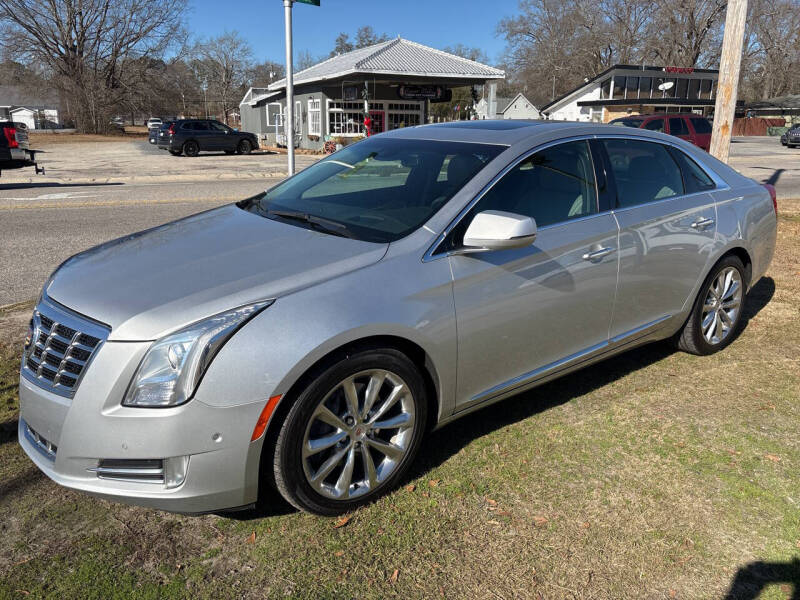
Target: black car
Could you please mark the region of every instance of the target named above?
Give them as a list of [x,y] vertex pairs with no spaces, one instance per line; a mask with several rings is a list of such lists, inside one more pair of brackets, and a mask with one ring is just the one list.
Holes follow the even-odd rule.
[[158,147],[167,150],[172,154],[176,156],[184,154],[191,157],[196,156],[202,151],[224,151],[229,154],[237,153],[242,154],[248,154],[259,147],[257,138],[253,133],[241,132],[215,120],[207,119],[185,119],[175,121],[164,130],[159,130]]
[[29,149],[27,126],[23,123],[9,122],[0,122],[0,171],[8,169],[14,169],[33,166],[36,173],[44,173],[44,169],[39,167],[36,162],[35,157],[37,151]]
[[791,126],[781,137],[781,144],[785,146],[792,147],[796,145],[800,145],[800,122]]

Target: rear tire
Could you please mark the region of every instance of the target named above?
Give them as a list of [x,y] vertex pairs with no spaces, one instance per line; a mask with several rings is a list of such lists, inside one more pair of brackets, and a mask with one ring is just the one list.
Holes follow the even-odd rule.
[[300,510],[328,516],[341,514],[373,501],[397,485],[407,472],[416,455],[425,430],[428,402],[425,382],[417,368],[403,353],[391,348],[364,349],[342,358],[323,370],[301,391],[281,427],[274,450],[273,463],[274,479],[281,496]]
[[708,355],[720,351],[732,342],[741,330],[743,321],[742,316],[746,299],[745,267],[738,257],[731,255],[719,261],[711,271],[701,287],[687,322],[675,338],[676,344],[679,349],[695,355]]
[[252,149],[252,145],[250,141],[245,139],[246,140],[241,140],[237,147],[237,154],[247,155],[251,153]]
[[183,146],[183,150],[184,154],[188,157],[196,157],[199,153],[199,144],[195,141],[192,140],[185,142]]

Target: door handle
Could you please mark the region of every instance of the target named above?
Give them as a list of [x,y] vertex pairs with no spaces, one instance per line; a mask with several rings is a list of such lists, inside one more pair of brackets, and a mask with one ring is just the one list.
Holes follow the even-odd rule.
[[606,256],[614,252],[614,248],[608,247],[601,247],[603,248],[596,249],[586,253],[582,255],[583,260],[592,261],[592,262],[600,260]]
[[710,227],[714,225],[715,221],[710,218],[701,218],[691,224],[691,227],[699,231],[703,231]]

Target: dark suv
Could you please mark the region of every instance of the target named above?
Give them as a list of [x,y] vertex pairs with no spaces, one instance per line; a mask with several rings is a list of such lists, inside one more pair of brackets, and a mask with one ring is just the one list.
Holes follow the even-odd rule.
[[258,139],[254,134],[233,129],[215,120],[205,119],[185,119],[172,122],[165,131],[160,131],[157,143],[159,148],[167,150],[172,154],[176,156],[183,154],[190,157],[197,156],[200,151],[224,151],[229,154],[237,153],[242,154],[248,154],[254,149],[258,148]]
[[636,128],[641,128],[670,134],[690,142],[708,152],[710,145],[712,129],[711,123],[705,117],[687,113],[661,113],[656,114],[625,117],[609,121],[613,125],[619,125]]

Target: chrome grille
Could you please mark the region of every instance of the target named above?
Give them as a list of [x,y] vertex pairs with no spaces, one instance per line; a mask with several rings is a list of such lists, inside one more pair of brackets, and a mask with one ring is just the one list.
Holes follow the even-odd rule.
[[62,396],[72,398],[91,360],[110,332],[109,327],[79,315],[44,296],[41,301],[34,310],[24,353],[21,370],[24,377],[37,385]]

